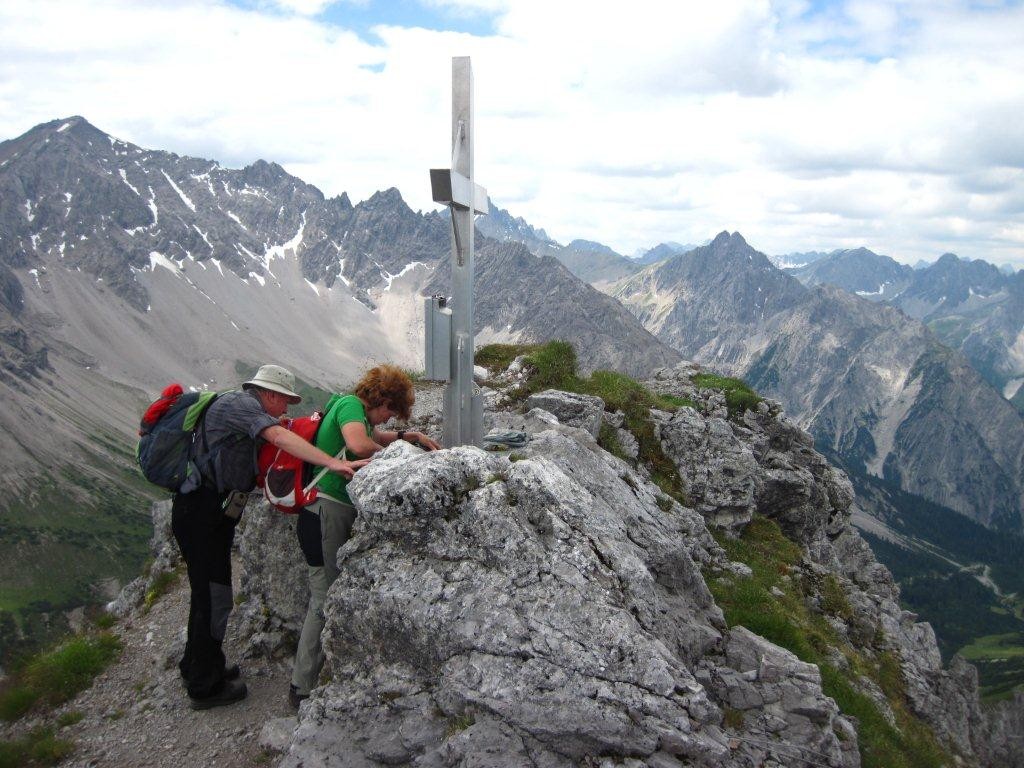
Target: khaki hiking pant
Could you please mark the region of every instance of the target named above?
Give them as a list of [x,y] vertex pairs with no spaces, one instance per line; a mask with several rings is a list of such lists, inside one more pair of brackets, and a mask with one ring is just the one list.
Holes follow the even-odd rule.
[[317,682],[325,658],[321,643],[321,636],[325,622],[323,607],[327,592],[338,576],[337,553],[349,538],[357,514],[353,505],[321,498],[300,512],[296,530],[300,546],[306,558],[309,574],[310,598],[295,657],[292,679],[292,684],[300,695],[308,695]]

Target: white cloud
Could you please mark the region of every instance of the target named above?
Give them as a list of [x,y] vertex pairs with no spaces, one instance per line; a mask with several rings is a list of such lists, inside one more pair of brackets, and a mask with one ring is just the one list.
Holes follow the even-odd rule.
[[472,55],[476,81],[477,175],[496,201],[563,242],[579,237],[605,242],[624,252],[665,240],[700,242],[722,229],[737,230],[767,253],[865,245],[910,262],[948,251],[1024,266],[1024,236],[1019,225],[1024,160],[1024,11],[1017,4],[976,9],[959,0],[850,0],[816,9],[804,0],[725,0],[716,3],[637,0],[626,5],[530,0],[425,0],[417,14],[493,16],[496,33],[486,37],[425,29],[422,24],[377,26],[369,39],[316,19],[329,0],[273,0],[285,13],[190,0],[140,4],[123,0],[40,0],[0,5],[0,137],[9,138],[49,119],[80,113],[100,128],[144,146],[213,158],[229,166],[271,159],[332,195],[346,190],[356,200],[395,185],[414,208],[430,208],[427,168],[448,165],[450,56]]
[[314,16],[320,13],[330,6],[335,4],[336,0],[274,0],[271,4],[284,10],[296,13],[305,16]]

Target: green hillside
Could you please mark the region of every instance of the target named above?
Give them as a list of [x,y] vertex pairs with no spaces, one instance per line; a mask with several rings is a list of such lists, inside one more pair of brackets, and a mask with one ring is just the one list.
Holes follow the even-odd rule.
[[903,540],[898,544],[868,533],[862,533],[880,561],[888,567],[900,585],[903,605],[934,627],[945,660],[959,652],[977,666],[985,698],[999,698],[1024,685],[1024,538],[1007,532],[994,532],[953,511],[905,492],[878,478],[850,473],[859,498]]
[[77,446],[75,463],[57,469],[45,470],[31,480],[31,490],[22,497],[6,499],[0,510],[0,660],[7,661],[12,654],[37,647],[66,632],[67,625],[62,612],[78,606],[106,600],[102,583],[114,578],[121,585],[139,573],[146,558],[152,529],[150,509],[152,502],[165,495],[145,482],[134,465],[133,446],[118,445],[115,438],[107,437],[92,446]]

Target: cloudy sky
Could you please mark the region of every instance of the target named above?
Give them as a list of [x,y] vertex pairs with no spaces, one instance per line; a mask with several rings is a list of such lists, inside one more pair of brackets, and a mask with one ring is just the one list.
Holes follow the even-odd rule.
[[739,231],[759,250],[773,254],[864,245],[902,261],[933,260],[944,252],[1024,267],[1024,12],[1020,0],[903,0],[899,2],[799,0],[632,0],[619,4],[554,0],[89,0],[0,0],[0,139],[15,137],[38,123],[78,113],[103,130],[141,146],[208,158],[236,168],[260,158],[273,161],[332,196],[347,190],[354,202],[394,185],[414,209],[431,209],[428,168],[449,166],[451,56],[471,55],[476,82],[476,175],[498,204],[563,242],[586,237],[627,253],[665,241],[700,243],[722,230]]

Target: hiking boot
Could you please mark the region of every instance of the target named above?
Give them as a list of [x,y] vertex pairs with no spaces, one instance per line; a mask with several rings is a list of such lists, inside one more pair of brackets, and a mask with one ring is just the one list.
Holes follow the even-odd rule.
[[[239,665],[237,663],[225,667],[223,671],[222,678],[225,681],[230,681],[238,679],[241,673]],[[185,672],[181,667],[181,664],[179,664],[180,673],[183,680],[187,680]]]
[[224,687],[216,694],[212,696],[199,699],[195,698],[191,699],[191,708],[194,710],[204,710],[220,706],[230,705],[245,698],[247,694],[247,689],[246,684],[238,681],[231,681],[225,683]]
[[290,704],[294,709],[299,709],[301,702],[309,698],[309,694],[299,694],[297,687],[293,684],[289,685],[288,700]]

